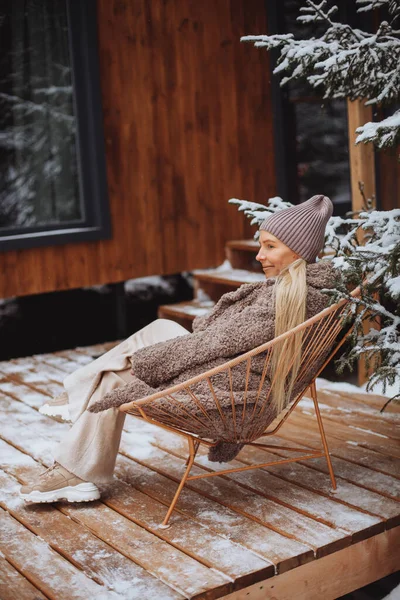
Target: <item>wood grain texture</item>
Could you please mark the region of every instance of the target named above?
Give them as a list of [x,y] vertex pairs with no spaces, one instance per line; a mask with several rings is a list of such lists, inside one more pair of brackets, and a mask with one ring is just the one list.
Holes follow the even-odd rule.
[[[263,600],[268,597],[278,600],[312,600],[316,599],[333,600],[369,584],[386,575],[396,572],[398,568],[398,560],[400,536],[398,530],[389,530],[381,533],[374,537],[341,550],[334,555],[334,561],[329,556],[269,580],[255,584],[243,590],[227,595],[224,600]],[[356,597],[374,598],[365,591],[365,596],[361,595]]]
[[49,547],[44,541],[22,525],[0,507],[0,550],[8,562],[12,565],[50,600],[58,600],[62,598],[68,598],[76,600],[86,600],[91,597],[95,597],[103,591],[102,587]]
[[377,168],[379,176],[377,184],[377,188],[378,206],[383,210],[392,210],[400,207],[400,144],[395,147],[376,152]]
[[[100,533],[99,537],[91,533],[91,522],[90,515],[92,506],[81,505],[78,510],[71,505],[58,505],[59,510],[46,504],[33,507],[25,504],[22,500],[18,500],[18,492],[19,484],[35,480],[43,469],[26,455],[21,455],[14,447],[8,447],[7,452],[15,454],[15,462],[23,460],[25,464],[19,469],[16,464],[14,477],[8,475],[0,469],[0,482],[1,486],[0,499],[2,507],[8,511],[13,518],[38,536],[56,552],[68,560],[88,577],[94,580],[107,590],[121,588],[122,584],[128,590],[134,580],[138,597],[161,597],[167,600],[183,600],[184,596],[161,582],[133,561],[122,554],[112,546],[102,540],[106,535]],[[102,513],[101,509],[96,511],[103,519],[103,530],[107,531],[109,525],[106,514]],[[126,521],[126,527],[129,531],[130,522]],[[19,600],[19,596],[15,595],[13,600]],[[14,478],[16,474],[20,482]],[[37,585],[40,587],[40,577]],[[30,468],[25,466],[30,463]],[[93,508],[97,508],[97,502]]]
[[365,123],[372,121],[372,110],[371,106],[366,106],[362,100],[358,99],[354,101],[347,100],[348,126],[350,170],[351,182],[352,211],[359,211],[364,209],[363,197],[359,188],[360,183],[364,184],[364,191],[366,198],[370,198],[376,195],[376,184],[374,154],[374,148],[372,144],[367,144],[361,143],[356,146],[355,141],[357,136],[356,129]]
[[235,206],[228,204],[228,198],[235,197],[261,202],[276,194],[269,63],[269,53],[240,42],[240,36],[267,31],[266,3],[262,0],[205,0],[201,2],[173,0],[150,2],[143,0],[98,0],[98,36],[109,199],[113,231],[111,240],[5,252],[0,254],[0,268],[4,276],[0,281],[0,297],[8,297],[122,281],[136,277],[216,266],[224,260],[224,245],[227,240],[251,236],[254,230]]
[[3,600],[14,600],[18,597],[18,600],[46,600],[46,597],[42,595],[40,591],[27,579],[22,575],[4,558],[0,556],[0,598]]

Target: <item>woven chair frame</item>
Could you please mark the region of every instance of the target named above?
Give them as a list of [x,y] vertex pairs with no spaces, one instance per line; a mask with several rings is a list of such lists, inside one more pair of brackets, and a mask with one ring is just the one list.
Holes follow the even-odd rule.
[[[197,376],[138,400],[121,405],[118,410],[184,437],[188,443],[188,454],[183,475],[160,528],[170,527],[169,520],[178,500],[180,494],[187,482],[196,479],[212,477],[285,463],[296,462],[325,456],[333,489],[337,487],[317,398],[316,379],[344,343],[352,331],[352,325],[344,334],[339,342],[335,343],[337,337],[343,329],[344,315],[350,299],[344,298],[291,330],[263,344]],[[264,451],[273,448],[293,452],[304,452],[304,448],[274,445],[256,442],[259,438],[276,434],[287,420],[303,397],[308,388],[310,390],[322,444],[322,449],[309,451],[300,456],[221,470],[190,476],[200,444],[210,447],[221,441],[240,443],[257,447]],[[270,381],[267,393],[262,395],[263,386],[268,380],[267,374],[274,351],[282,350],[282,344],[297,334],[301,334],[301,363],[295,380],[302,389],[288,403],[284,410],[272,420],[280,419],[277,425],[268,432],[261,419],[268,409],[276,380],[281,374],[278,369]],[[252,358],[263,356],[264,363],[255,400],[251,404],[247,399]],[[245,387],[241,404],[236,404],[232,382],[232,368],[245,364]],[[212,382],[212,377],[222,373],[228,374],[230,404],[222,406]],[[212,412],[204,406],[193,386],[206,381],[215,406]],[[358,287],[350,295],[356,298],[361,293]],[[182,399],[183,393],[191,401],[190,406]],[[306,378],[311,369],[313,375]],[[322,354],[323,360],[317,363]]]

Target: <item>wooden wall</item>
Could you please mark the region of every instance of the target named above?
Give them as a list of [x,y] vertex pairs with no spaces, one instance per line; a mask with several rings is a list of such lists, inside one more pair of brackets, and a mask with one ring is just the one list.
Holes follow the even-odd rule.
[[379,176],[377,188],[377,192],[379,196],[381,210],[391,210],[395,208],[400,208],[400,144],[399,146],[383,150],[376,153],[377,164]]
[[265,0],[98,0],[98,29],[108,182],[113,232],[112,240],[0,253],[0,298],[112,282],[154,274],[166,274],[218,265],[224,260],[224,243],[230,239],[249,237],[254,230],[236,207],[226,203],[231,196],[262,203],[276,193],[268,53],[238,41],[242,35],[265,33],[266,27]]

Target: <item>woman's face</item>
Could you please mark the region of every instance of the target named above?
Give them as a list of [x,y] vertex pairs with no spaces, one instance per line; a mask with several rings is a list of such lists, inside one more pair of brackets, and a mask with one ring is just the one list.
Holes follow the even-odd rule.
[[267,278],[277,276],[283,268],[290,264],[301,257],[293,251],[287,246],[273,235],[267,231],[261,229],[259,240],[260,248],[256,258],[261,264],[265,275]]

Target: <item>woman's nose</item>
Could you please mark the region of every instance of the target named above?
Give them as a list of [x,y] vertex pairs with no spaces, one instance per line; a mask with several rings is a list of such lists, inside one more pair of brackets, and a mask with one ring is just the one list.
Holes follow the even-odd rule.
[[261,254],[261,250],[257,253],[256,258],[256,260],[259,261],[263,260],[262,259]]

